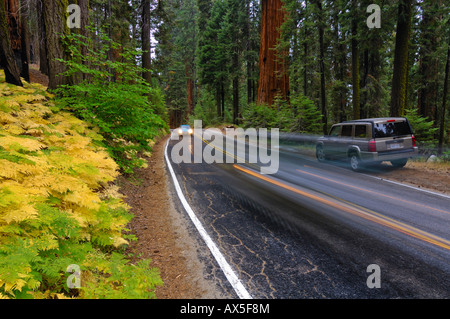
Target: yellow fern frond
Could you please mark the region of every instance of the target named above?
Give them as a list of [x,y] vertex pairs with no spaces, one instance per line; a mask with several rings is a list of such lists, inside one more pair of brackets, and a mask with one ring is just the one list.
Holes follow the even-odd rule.
[[16,208],[18,209],[3,211],[5,212],[0,212],[0,223],[2,221],[7,224],[14,222],[18,223],[27,220],[34,219],[38,217],[38,213],[36,209],[32,206],[28,204],[24,204],[26,205],[21,205]]
[[[36,139],[12,136],[6,136],[4,137],[0,137],[0,146],[9,151],[13,150],[17,151],[17,145],[20,145],[19,149],[24,149],[22,150],[33,152],[41,149],[45,147],[47,147]],[[16,145],[15,147],[11,147],[12,145]]]
[[8,113],[2,112],[0,110],[0,123],[4,125],[7,124],[16,122],[16,118],[15,118]]
[[25,130],[21,127],[22,126],[17,124],[11,123],[10,124],[4,125],[3,128],[6,132],[11,133],[9,134],[19,135],[25,132]]
[[84,191],[86,192],[80,192],[74,191],[76,192],[71,192],[63,196],[63,199],[68,202],[70,202],[88,209],[97,210],[100,208],[100,203],[101,201],[97,194],[93,194],[95,193]]
[[38,175],[43,173],[44,168],[36,165],[22,164],[14,163],[10,161],[4,159],[0,159],[0,176],[12,179],[21,181],[25,176]]
[[115,237],[114,237],[113,241],[113,245],[117,248],[123,245],[128,245],[129,243],[128,241],[121,237],[117,236]]

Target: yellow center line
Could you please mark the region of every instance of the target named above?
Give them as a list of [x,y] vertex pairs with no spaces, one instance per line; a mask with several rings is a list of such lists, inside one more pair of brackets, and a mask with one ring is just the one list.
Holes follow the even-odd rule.
[[399,201],[407,203],[411,205],[418,206],[443,213],[448,214],[450,214],[450,212],[448,211],[443,210],[435,208],[422,204],[415,202],[410,201],[388,195],[374,191],[373,191],[352,185],[338,181],[325,177],[315,174],[298,169],[297,170],[298,172],[319,178],[325,180],[332,182],[348,187],[362,191],[378,195],[379,196],[385,197],[396,201]]
[[450,241],[444,239],[416,228],[383,215],[360,207],[353,207],[348,204],[341,203],[315,195],[290,186],[268,177],[235,164],[234,167],[243,172],[267,182],[303,196],[317,201],[340,210],[376,223],[410,236],[432,244],[450,251]]

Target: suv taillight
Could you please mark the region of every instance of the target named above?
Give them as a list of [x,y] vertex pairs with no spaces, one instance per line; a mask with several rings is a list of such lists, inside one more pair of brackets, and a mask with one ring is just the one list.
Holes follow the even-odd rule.
[[375,140],[370,140],[368,146],[368,151],[371,152],[376,152],[376,144]]
[[414,135],[412,135],[412,141],[413,147],[416,147],[416,140]]

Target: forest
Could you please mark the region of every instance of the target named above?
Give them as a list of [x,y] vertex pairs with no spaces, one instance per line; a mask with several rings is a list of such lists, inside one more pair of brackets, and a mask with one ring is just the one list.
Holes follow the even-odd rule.
[[[68,10],[69,1],[5,0],[6,14],[1,25],[8,26],[9,38],[2,34],[3,63],[12,75],[6,78],[19,85],[21,75],[26,81],[28,64],[38,64],[41,72],[49,76],[49,89],[68,88],[62,95],[67,97],[74,92],[68,86],[91,83],[96,76],[86,76],[88,67],[92,73],[108,70],[107,82],[119,83],[130,80],[120,77],[113,63],[131,66],[153,90],[151,101],[155,110],[172,128],[195,119],[202,119],[205,125],[228,123],[245,126],[278,126],[281,130],[311,133],[326,133],[330,125],[343,120],[387,116],[411,116],[414,122],[427,122],[432,131],[421,139],[441,145],[448,141],[446,103],[448,87],[449,35],[449,8],[443,0],[422,0],[382,1],[371,9],[372,1],[235,0],[163,0],[153,1],[83,0],[75,1],[80,11],[77,17]],[[86,53],[91,51],[104,56],[105,61],[94,63]],[[76,48],[74,36],[84,37]],[[79,23],[76,27],[69,27],[68,20]],[[18,63],[12,63],[12,55]],[[424,131],[419,123],[418,131]]]
[[[127,175],[146,164],[142,156],[150,155],[154,141],[180,125],[200,119],[205,127],[225,125],[277,128],[285,132],[326,134],[332,124],[347,120],[376,117],[408,116],[423,150],[450,157],[447,147],[450,141],[448,80],[450,59],[450,8],[445,0],[334,0],[0,0],[0,81],[0,115],[0,242],[0,273],[10,275],[0,279],[0,296],[24,296],[32,294],[36,297],[74,296],[72,292],[64,290],[60,275],[72,259],[83,260],[83,267],[88,270],[99,264],[107,275],[91,281],[83,296],[115,296],[130,287],[138,287],[131,294],[139,292],[140,283],[132,281],[131,271],[140,271],[136,277],[151,283],[146,296],[154,296],[153,287],[161,284],[156,271],[148,272],[148,262],[136,269],[126,265],[126,261],[112,252],[110,247],[120,247],[128,238],[122,234],[130,217],[116,191],[104,186],[117,176],[116,169]],[[40,86],[34,83],[42,74],[46,80]],[[11,275],[7,270],[12,266],[22,269]],[[111,276],[119,263],[123,273]],[[70,217],[60,214],[67,209],[74,213]],[[46,218],[37,221],[33,219],[38,213]],[[23,212],[19,217],[10,213],[19,210]],[[99,270],[90,270],[94,279]],[[126,282],[119,291],[117,282]],[[108,196],[97,194],[100,188]]]

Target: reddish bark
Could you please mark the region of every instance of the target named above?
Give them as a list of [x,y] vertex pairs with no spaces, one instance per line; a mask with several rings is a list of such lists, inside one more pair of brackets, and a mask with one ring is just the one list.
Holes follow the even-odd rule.
[[14,53],[11,47],[10,37],[10,33],[8,28],[8,24],[7,11],[5,7],[6,2],[0,1],[0,66],[4,69],[6,82],[16,85],[23,86],[20,77],[20,72],[16,62],[15,61]]
[[5,0],[5,9],[7,13],[7,18],[10,34],[10,38],[11,46],[14,51],[21,51],[21,27],[19,15],[19,10],[20,8],[18,0]]
[[192,67],[190,62],[186,57],[185,62],[185,72],[186,80],[187,100],[187,107],[188,105],[187,111],[185,116],[187,120],[188,119],[190,114],[192,114],[194,107],[194,84],[193,80]]
[[280,38],[280,29],[286,18],[287,14],[283,7],[283,2],[280,0],[261,0],[262,9],[261,16],[261,44],[259,62],[260,74],[257,99],[258,103],[266,103],[272,106],[275,96],[280,95],[285,100],[289,100],[290,91],[289,82],[289,78],[287,72],[287,67],[285,59],[288,52],[277,50],[276,47]]

